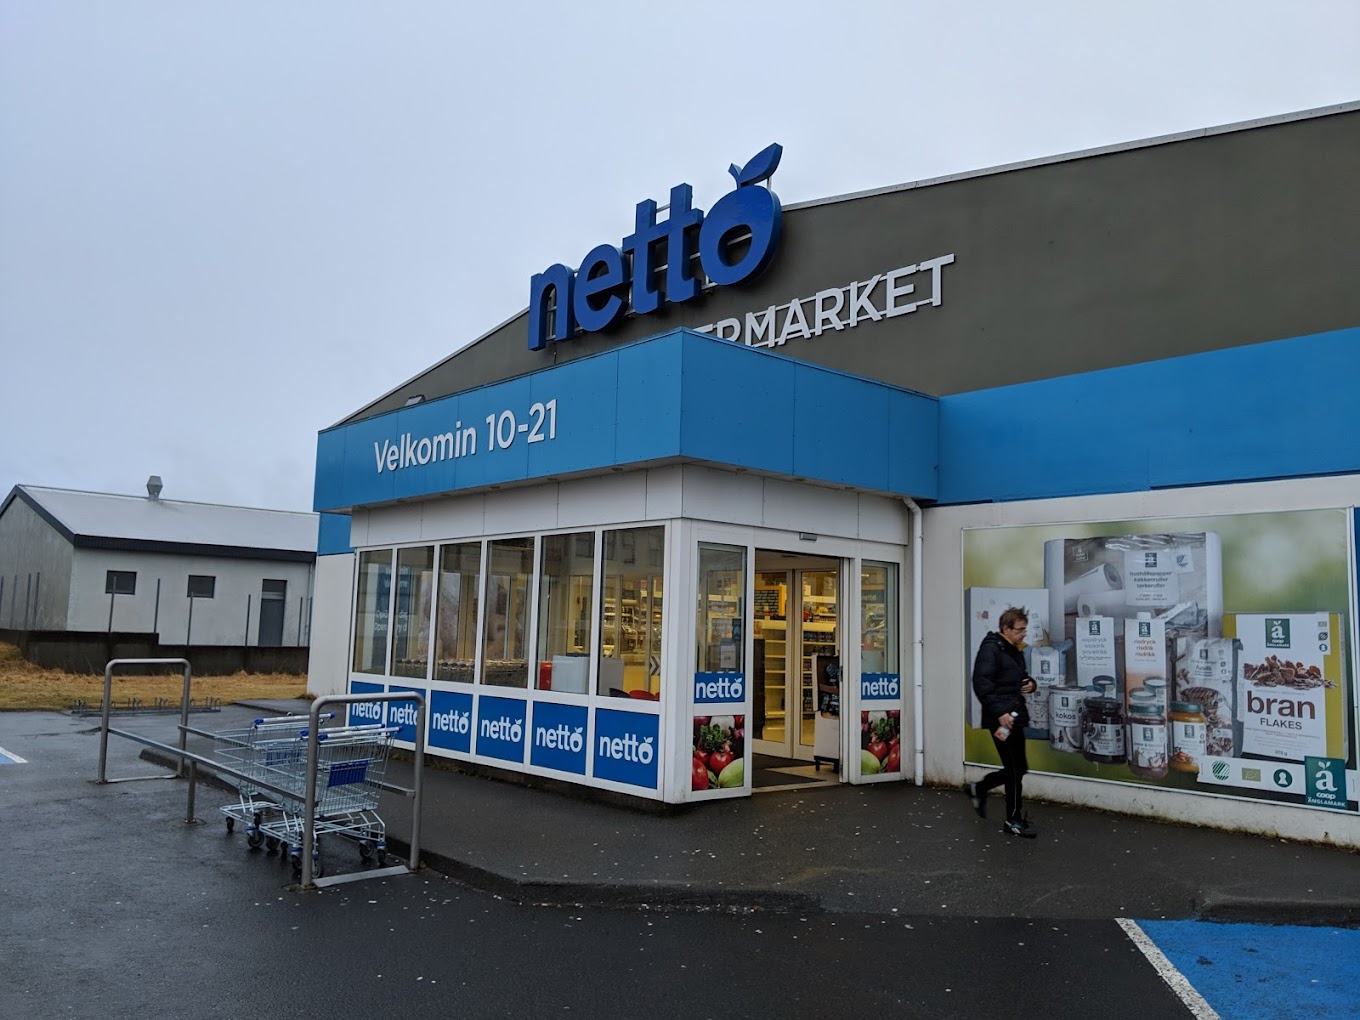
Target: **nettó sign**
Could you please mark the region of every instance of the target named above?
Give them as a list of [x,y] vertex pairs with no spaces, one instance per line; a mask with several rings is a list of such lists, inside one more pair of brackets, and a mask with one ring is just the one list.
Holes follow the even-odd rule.
[[[610,326],[629,304],[637,315],[653,313],[664,303],[681,303],[698,295],[699,283],[691,273],[691,258],[697,251],[700,270],[709,282],[720,287],[738,283],[761,272],[770,262],[780,237],[782,206],[773,191],[756,185],[771,178],[781,158],[782,146],[773,143],[741,167],[729,166],[736,188],[717,201],[707,215],[692,205],[692,188],[686,182],[672,187],[667,220],[657,223],[657,203],[649,199],[636,204],[634,232],[622,239],[620,247],[602,243],[588,252],[576,272],[559,263],[531,277],[528,323],[528,349],[543,350],[549,340],[565,341],[578,331],[595,332]],[[732,263],[727,257],[749,234],[749,244]],[[655,279],[658,265],[664,266],[664,283]],[[665,254],[662,262],[655,260],[659,250]]]

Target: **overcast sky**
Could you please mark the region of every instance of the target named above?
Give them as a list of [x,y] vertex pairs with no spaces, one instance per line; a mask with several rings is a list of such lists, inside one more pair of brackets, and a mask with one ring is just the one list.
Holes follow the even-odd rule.
[[786,204],[1076,150],[1360,99],[1360,4],[1353,0],[1095,3],[729,2],[384,2],[0,0],[0,497],[15,483],[141,494],[148,474],[161,474],[167,498],[310,510],[316,433],[524,309],[531,274],[631,231],[634,204],[687,180],[703,209],[732,186],[724,171],[776,140],[785,152],[773,185]]

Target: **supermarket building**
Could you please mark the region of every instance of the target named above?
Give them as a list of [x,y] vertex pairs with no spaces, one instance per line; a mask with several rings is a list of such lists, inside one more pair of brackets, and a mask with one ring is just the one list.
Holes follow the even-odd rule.
[[1360,193],[1360,102],[785,207],[775,197],[778,145],[733,168],[733,189],[700,205],[685,184],[620,210],[620,236],[533,277],[526,311],[319,434],[314,508],[322,513],[310,671],[312,693],[418,689],[428,697],[427,746],[434,755],[667,804],[743,796],[787,782],[956,783],[997,759],[967,689],[972,652],[1005,606],[1030,612],[1030,669],[1042,684],[1027,745],[1037,797],[1360,847],[1356,791],[1356,507],[1360,500]]

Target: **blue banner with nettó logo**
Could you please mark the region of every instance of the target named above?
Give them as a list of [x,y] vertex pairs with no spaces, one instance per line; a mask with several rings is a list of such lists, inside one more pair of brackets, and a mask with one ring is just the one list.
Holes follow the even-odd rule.
[[696,672],[694,676],[694,703],[699,704],[744,703],[746,690],[744,674],[740,672]]
[[524,759],[526,720],[526,704],[523,700],[483,696],[478,701],[476,752],[480,755],[522,764]]
[[[415,701],[396,701],[387,703],[387,725],[399,727],[394,736],[395,740],[414,743],[416,739],[416,726],[418,707]],[[429,693],[426,689],[393,684],[388,687],[388,694],[410,692],[422,695],[428,704]]]
[[532,765],[583,776],[586,771],[586,730],[588,719],[587,708],[577,705],[566,705],[550,702],[536,702],[533,709],[531,734],[530,761]]
[[[348,705],[347,724],[351,726],[378,724],[384,724],[384,702],[375,701]],[[384,684],[359,681],[350,681],[349,694],[373,694],[384,693],[386,689]]]
[[652,789],[658,787],[658,745],[659,719],[657,715],[601,709],[596,709],[593,755],[594,760],[593,775],[597,778]]
[[901,695],[900,675],[896,673],[861,673],[860,701],[885,700],[898,700]]
[[427,743],[432,747],[463,753],[471,753],[473,701],[471,694],[436,690],[430,693],[428,732]]

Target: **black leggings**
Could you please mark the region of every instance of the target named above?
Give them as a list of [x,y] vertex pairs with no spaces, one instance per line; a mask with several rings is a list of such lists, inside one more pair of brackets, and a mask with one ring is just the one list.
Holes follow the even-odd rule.
[[1028,771],[1025,741],[1023,727],[1013,729],[1007,740],[999,740],[993,733],[992,738],[1001,760],[1002,769],[988,774],[976,784],[977,793],[984,796],[992,788],[1004,784],[1007,810],[1005,818],[1009,821],[1021,820],[1022,814],[1022,778]]

